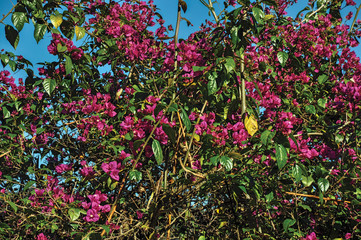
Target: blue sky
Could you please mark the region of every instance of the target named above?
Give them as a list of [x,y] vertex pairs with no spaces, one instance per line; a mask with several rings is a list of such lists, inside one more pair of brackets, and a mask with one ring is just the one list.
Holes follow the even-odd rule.
[[[26,24],[20,34],[20,43],[15,51],[5,38],[4,26],[6,25],[0,24],[0,49],[4,49],[13,53],[22,55],[27,59],[34,63],[37,63],[45,61],[52,61],[56,60],[56,56],[50,55],[47,51],[47,47],[50,42],[50,34],[47,34],[44,39],[37,44],[33,37],[34,26],[31,24]],[[205,22],[205,19],[213,20],[213,17],[208,15],[208,9],[198,0],[185,0],[188,6],[186,14],[181,15],[192,22],[193,26],[188,27],[185,21],[181,21],[180,33],[179,38],[186,38],[191,33],[199,29],[200,25]],[[175,28],[177,11],[177,4],[178,0],[154,0],[154,1],[158,8],[166,23],[164,24],[167,26],[171,24]],[[0,0],[0,18],[11,9],[16,0]],[[298,3],[287,11],[289,16],[294,16],[305,7],[308,1],[306,0],[298,0]],[[343,17],[347,15],[348,12],[353,10],[355,13],[356,7],[347,7],[341,12]],[[223,6],[223,1],[221,0],[214,4],[217,14]],[[11,24],[11,14],[5,20],[5,24]],[[361,55],[361,47],[357,47],[355,50],[359,57]],[[17,77],[25,77],[24,72],[20,72],[14,76]],[[361,0],[355,0],[360,4]],[[0,71],[3,67],[0,63]]]

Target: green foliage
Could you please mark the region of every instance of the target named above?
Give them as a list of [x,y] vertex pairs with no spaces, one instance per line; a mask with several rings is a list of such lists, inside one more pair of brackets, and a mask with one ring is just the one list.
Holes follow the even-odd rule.
[[[26,74],[25,81],[14,80],[7,71],[1,71],[0,82],[0,161],[0,239],[43,238],[42,233],[49,239],[157,239],[310,239],[361,238],[359,229],[361,193],[360,185],[360,104],[361,64],[350,48],[356,46],[356,38],[360,36],[360,26],[343,27],[338,10],[344,2],[312,1],[303,11],[304,17],[293,19],[284,15],[284,5],[272,0],[238,0],[235,8],[228,5],[233,1],[226,1],[224,10],[218,16],[213,2],[201,1],[209,10],[215,21],[185,39],[176,39],[180,30],[177,26],[174,33],[163,28],[162,19],[154,4],[135,1],[107,1],[103,3],[84,1],[73,3],[64,1],[20,0],[11,12],[11,23],[4,26],[5,37],[16,50],[19,43],[19,34],[26,23],[33,24],[35,42],[51,40],[47,49],[57,60],[42,63],[38,73],[29,61],[8,51],[0,52],[1,65],[14,72],[21,71]],[[185,0],[178,3],[178,21],[187,20],[181,15],[189,9]]]

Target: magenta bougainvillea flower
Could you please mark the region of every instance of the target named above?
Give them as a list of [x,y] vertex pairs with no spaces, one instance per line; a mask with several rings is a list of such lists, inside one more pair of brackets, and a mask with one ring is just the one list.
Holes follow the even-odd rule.
[[87,215],[84,218],[85,221],[90,222],[97,222],[99,220],[99,216],[97,211],[94,209],[90,209],[87,211]]

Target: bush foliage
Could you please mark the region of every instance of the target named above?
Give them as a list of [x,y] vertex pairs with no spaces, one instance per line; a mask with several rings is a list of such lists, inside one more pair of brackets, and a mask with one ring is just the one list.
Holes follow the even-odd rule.
[[361,63],[352,48],[358,45],[359,23],[351,13],[342,20],[339,9],[357,5],[352,1],[311,1],[296,18],[287,17],[285,10],[296,1],[288,0],[230,0],[224,2],[224,11],[217,16],[211,1],[200,0],[214,17],[186,39],[178,39],[179,23],[188,6],[184,0],[178,0],[178,21],[174,28],[166,25],[153,2],[92,0],[19,0],[9,14],[13,23],[5,26],[5,36],[15,49],[20,41],[19,33],[25,24],[34,24],[34,38],[38,43],[46,35],[52,36],[47,50],[58,58],[53,62],[45,62],[36,70],[31,62],[8,51],[0,52],[1,63],[13,71],[25,71],[27,78],[15,80],[7,70],[0,71],[0,190],[0,239],[7,239],[308,239],[360,238],[361,203],[360,171]]

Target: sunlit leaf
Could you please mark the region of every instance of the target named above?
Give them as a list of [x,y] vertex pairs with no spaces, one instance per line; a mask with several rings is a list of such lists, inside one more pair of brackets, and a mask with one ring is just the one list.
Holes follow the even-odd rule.
[[74,221],[78,219],[80,217],[81,209],[74,208],[70,208],[68,211],[68,214],[71,220]]
[[12,19],[11,17],[12,22],[17,30],[20,32],[23,29],[25,22],[28,22],[28,20],[25,13],[23,12],[14,12],[12,15]]
[[75,26],[75,33],[76,39],[77,41],[81,39],[85,36],[85,29],[83,27]]
[[278,60],[280,63],[282,67],[284,67],[288,59],[288,53],[287,53],[283,51],[279,52],[278,51],[277,56]]
[[302,183],[306,186],[304,187],[308,187],[311,186],[311,185],[314,181],[315,180],[311,177],[313,176],[302,176]]
[[323,192],[326,192],[328,190],[329,186],[329,182],[328,180],[324,178],[320,178],[319,180],[318,178],[318,183],[317,181],[319,189]]
[[248,133],[252,136],[258,131],[258,125],[257,121],[254,116],[254,115],[249,116],[251,117],[246,116],[245,121],[245,127]]
[[281,169],[286,165],[287,161],[288,157],[287,159],[287,151],[283,145],[279,144],[277,144],[276,147],[276,157],[278,168]]
[[142,178],[142,173],[136,170],[131,170],[129,173],[129,179],[132,180],[139,182]]
[[48,78],[43,81],[43,86],[45,90],[48,94],[48,95],[52,95],[51,94],[55,89],[57,85],[57,84],[55,79],[50,79]]
[[62,24],[63,20],[63,16],[61,14],[57,14],[55,15],[51,15],[50,18],[51,22],[55,28],[57,28]]
[[221,156],[220,159],[220,164],[228,171],[232,170],[233,166],[233,159],[227,156]]
[[255,7],[253,7],[252,10],[254,16],[257,22],[262,23],[264,18],[265,18],[265,15],[262,9]]
[[73,66],[72,61],[70,57],[65,55],[65,59],[66,59],[65,63],[65,67],[66,73],[67,75],[71,73]]
[[163,154],[161,146],[158,140],[154,139],[152,145],[152,149],[156,159],[158,165],[160,165],[163,161]]
[[46,32],[47,28],[48,27],[44,24],[39,24],[37,23],[33,26],[35,26],[34,35],[34,39],[35,37],[36,42],[39,42],[44,36]]

